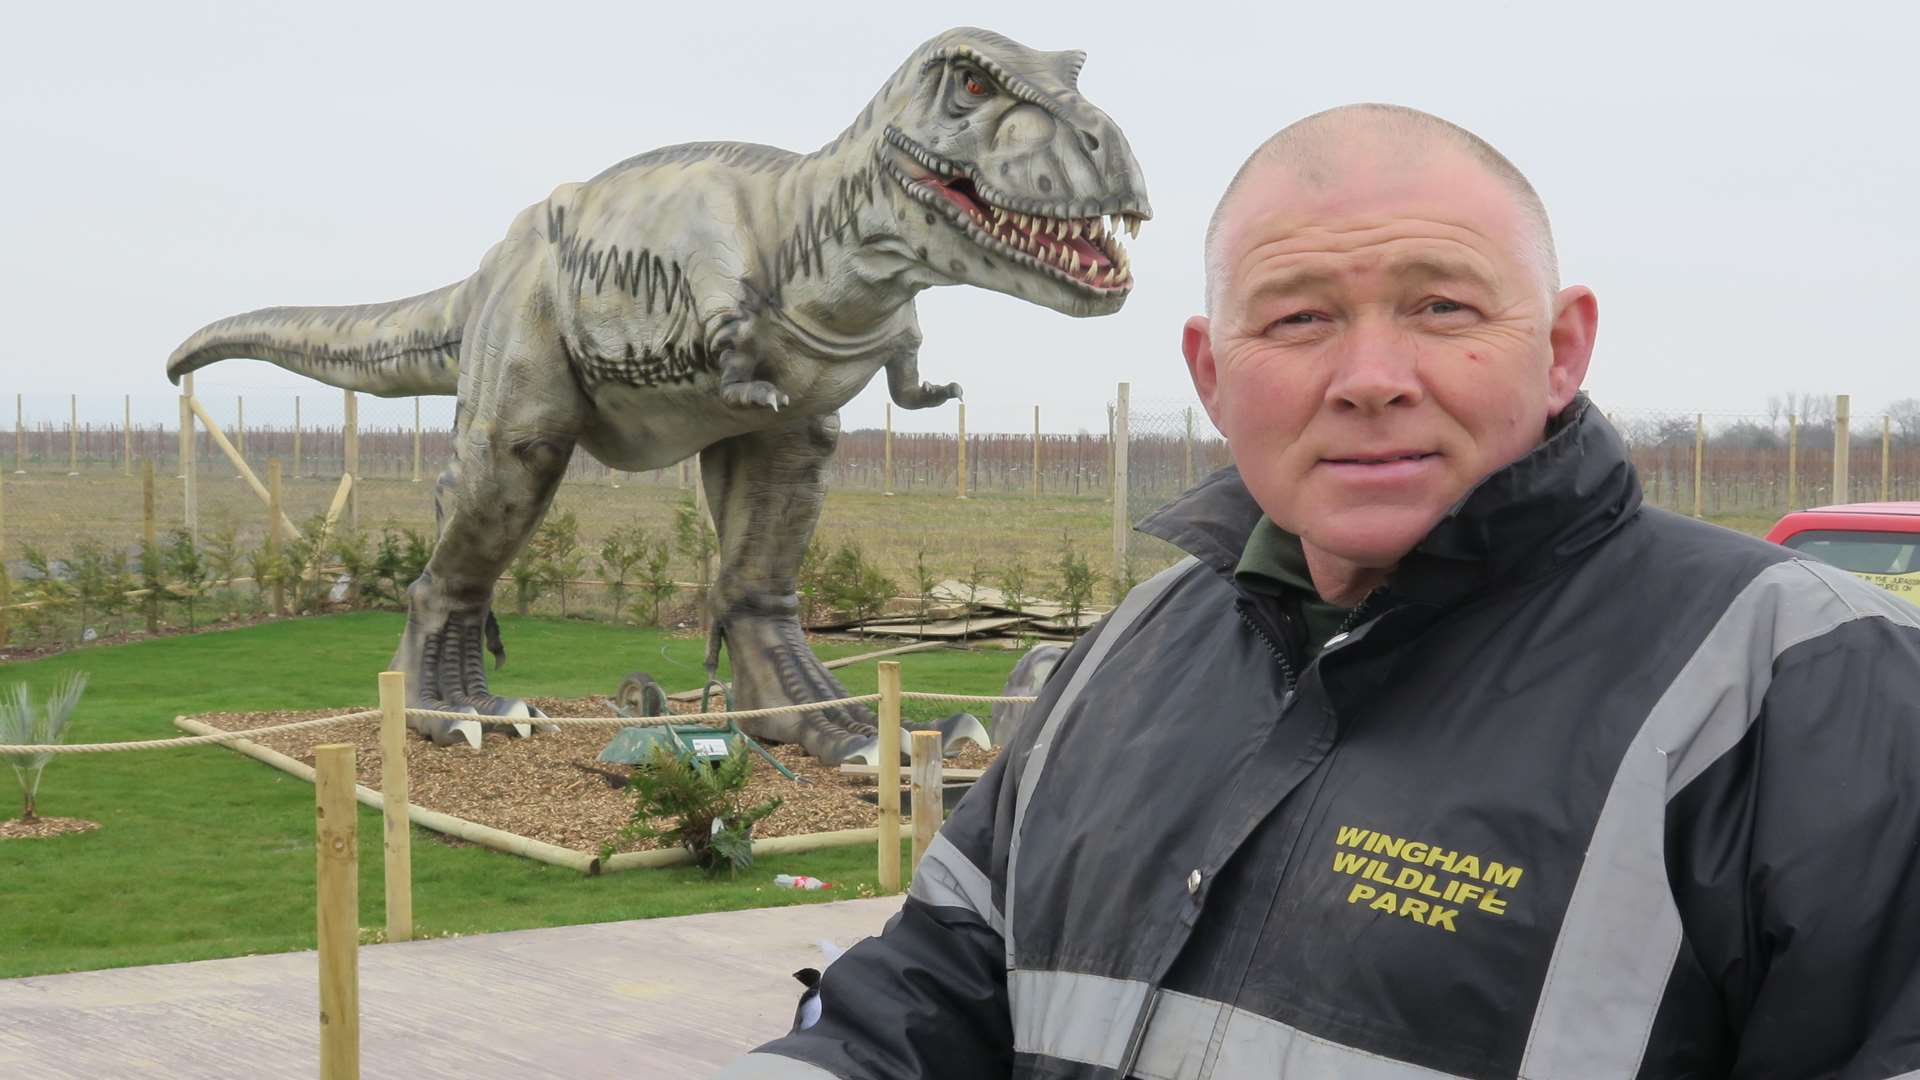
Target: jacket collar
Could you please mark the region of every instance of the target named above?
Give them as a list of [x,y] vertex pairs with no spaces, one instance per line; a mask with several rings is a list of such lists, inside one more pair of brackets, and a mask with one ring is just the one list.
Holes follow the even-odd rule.
[[[1402,598],[1442,603],[1477,584],[1499,580],[1524,580],[1546,575],[1613,533],[1636,513],[1641,503],[1641,486],[1622,439],[1582,392],[1551,424],[1547,438],[1530,453],[1489,475],[1467,493],[1389,577],[1389,589]],[[1180,498],[1143,520],[1136,528],[1174,544],[1229,579],[1261,512],[1235,467],[1230,466],[1211,475]]]

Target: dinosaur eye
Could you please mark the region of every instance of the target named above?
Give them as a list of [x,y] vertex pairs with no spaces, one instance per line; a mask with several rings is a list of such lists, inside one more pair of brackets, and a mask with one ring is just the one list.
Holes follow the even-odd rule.
[[985,80],[976,72],[969,70],[965,70],[961,72],[965,88],[968,94],[979,97],[986,96],[989,92],[989,88]]

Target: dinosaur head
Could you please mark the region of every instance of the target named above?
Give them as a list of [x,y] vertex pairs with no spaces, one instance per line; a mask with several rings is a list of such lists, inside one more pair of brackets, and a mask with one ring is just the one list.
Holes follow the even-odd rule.
[[1118,311],[1134,283],[1121,235],[1136,235],[1141,221],[1151,216],[1141,171],[1118,125],[1076,91],[1083,52],[1038,52],[989,31],[961,27],[941,34],[920,49],[895,78],[904,84],[892,98],[900,103],[886,121],[877,149],[883,170],[924,211],[906,214],[901,224],[906,239],[933,271],[950,280],[1001,291],[1078,317]]

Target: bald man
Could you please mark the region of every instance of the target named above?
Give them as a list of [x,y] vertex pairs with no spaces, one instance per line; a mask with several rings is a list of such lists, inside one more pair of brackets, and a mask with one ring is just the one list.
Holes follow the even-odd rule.
[[1368,104],[1310,116],[1261,145],[1234,179],[1209,228],[1207,313],[1186,323],[1182,346],[1197,391],[1236,461],[1141,526],[1192,556],[1138,588],[1056,668],[1024,730],[958,809],[922,862],[900,915],[828,968],[791,1034],[736,1063],[724,1076],[786,1080],[1018,1077],[1273,1078],[1920,1078],[1920,613],[1886,593],[1783,549],[1641,505],[1639,481],[1617,436],[1581,393],[1598,322],[1592,291],[1559,285],[1548,218],[1534,189],[1507,159],[1464,129],[1411,109]]

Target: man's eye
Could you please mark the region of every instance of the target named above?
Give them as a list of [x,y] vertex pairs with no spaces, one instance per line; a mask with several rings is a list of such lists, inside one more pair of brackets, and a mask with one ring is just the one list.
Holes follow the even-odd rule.
[[1435,300],[1428,303],[1426,307],[1427,313],[1441,315],[1450,314],[1466,310],[1465,305],[1449,300]]
[[1315,321],[1317,317],[1313,312],[1299,312],[1284,316],[1276,321],[1276,325],[1306,325]]

